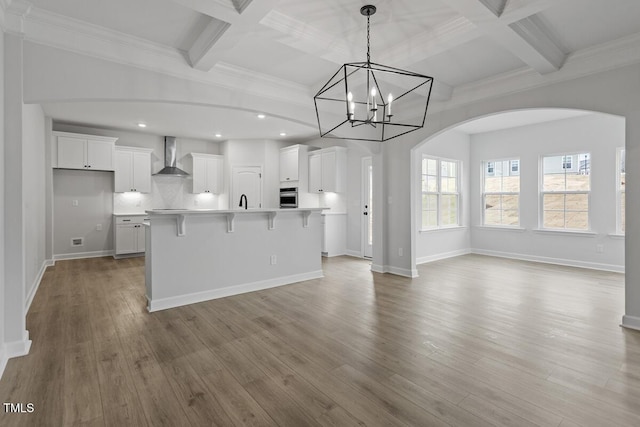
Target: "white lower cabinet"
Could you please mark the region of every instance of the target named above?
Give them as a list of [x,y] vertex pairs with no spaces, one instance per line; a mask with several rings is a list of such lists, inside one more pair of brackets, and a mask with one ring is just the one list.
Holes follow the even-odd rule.
[[143,223],[149,219],[143,215],[132,215],[130,216],[115,216],[114,236],[115,258],[130,255],[144,255],[145,249],[145,231]]
[[346,255],[347,213],[326,213],[321,215],[321,221],[323,226],[322,255],[328,257]]

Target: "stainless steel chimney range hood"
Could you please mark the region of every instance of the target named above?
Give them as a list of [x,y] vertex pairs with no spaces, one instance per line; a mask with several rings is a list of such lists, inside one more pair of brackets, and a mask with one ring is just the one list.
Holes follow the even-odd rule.
[[169,136],[165,136],[165,167],[155,174],[152,175],[157,176],[166,176],[185,177],[190,175],[186,172],[177,167],[176,141],[176,137]]

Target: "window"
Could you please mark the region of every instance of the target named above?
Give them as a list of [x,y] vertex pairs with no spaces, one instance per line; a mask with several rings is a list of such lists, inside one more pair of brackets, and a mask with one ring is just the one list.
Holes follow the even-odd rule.
[[519,160],[505,160],[501,161],[488,161],[485,165],[494,164],[494,170],[491,174],[485,173],[483,181],[483,225],[496,226],[515,226],[519,225],[519,197],[520,191]]
[[[541,196],[542,218],[542,228],[554,229],[589,230],[590,169],[590,153],[582,153],[572,155],[543,157],[542,172],[542,189]],[[578,160],[580,167],[578,171],[570,171],[574,157]]]
[[460,172],[459,161],[440,159],[428,157],[423,157],[422,166],[422,229],[430,229],[455,226],[459,224],[459,180]]
[[515,173],[519,172],[519,160],[512,160],[510,161],[511,167],[511,172]]
[[625,162],[625,149],[618,149],[617,173],[618,177],[617,182],[617,225],[618,233],[625,234],[625,185],[626,181]]

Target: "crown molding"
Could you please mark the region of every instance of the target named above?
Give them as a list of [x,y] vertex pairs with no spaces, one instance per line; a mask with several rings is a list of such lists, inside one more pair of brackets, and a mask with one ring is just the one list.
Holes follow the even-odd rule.
[[587,48],[573,53],[568,56],[562,69],[553,73],[542,75],[529,68],[523,68],[484,79],[455,87],[451,100],[433,104],[433,111],[442,111],[450,108],[508,95],[599,73],[635,64],[640,63],[640,32],[616,40]]
[[285,101],[297,105],[308,105],[308,100],[312,96],[309,88],[288,81],[250,70],[218,62],[209,72],[193,69],[187,62],[188,53],[98,26],[33,7],[24,20],[24,37],[27,41],[117,63],[200,83],[228,88],[240,93],[246,93]]
[[20,35],[24,34],[25,19],[30,13],[32,9],[32,4],[23,0],[2,0],[2,6],[3,12],[2,23],[3,31],[11,34]]

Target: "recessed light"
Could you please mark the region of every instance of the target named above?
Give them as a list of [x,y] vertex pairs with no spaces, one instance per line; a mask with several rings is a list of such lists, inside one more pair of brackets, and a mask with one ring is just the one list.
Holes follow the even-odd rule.
[[288,135],[284,132],[281,132],[280,135],[281,136],[285,136]]
[[144,123],[138,123],[138,125],[137,123],[138,127],[142,128],[146,128],[147,125]]
[[218,133],[214,135],[216,136],[215,137],[219,138],[223,136],[219,133]]
[[263,114],[259,114],[256,116],[260,119],[264,119],[266,116]]

